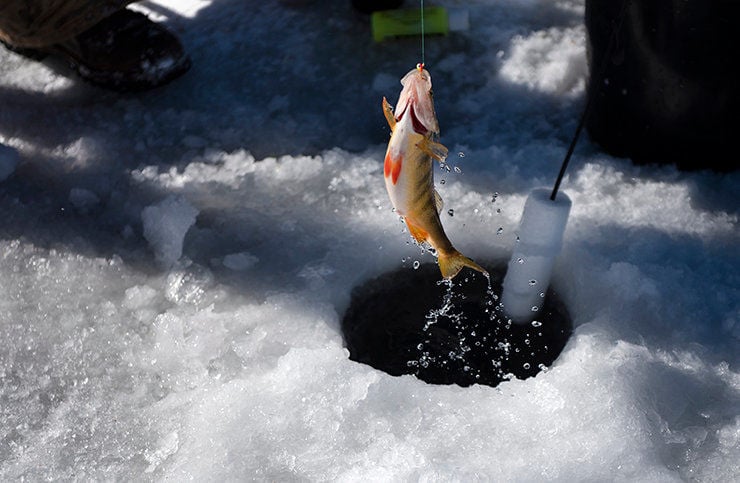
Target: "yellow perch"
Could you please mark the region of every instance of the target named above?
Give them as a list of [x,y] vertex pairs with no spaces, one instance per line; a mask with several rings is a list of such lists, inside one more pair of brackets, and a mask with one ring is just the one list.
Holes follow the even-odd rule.
[[439,128],[433,104],[430,73],[420,64],[405,75],[401,82],[403,88],[394,112],[384,96],[382,104],[384,113],[392,131],[384,162],[384,178],[389,197],[398,214],[403,217],[413,238],[419,243],[428,243],[436,252],[442,276],[447,279],[455,277],[464,266],[488,274],[483,268],[456,250],[444,232],[439,216],[442,206],[442,199],[434,188],[433,177],[433,158],[441,162],[446,158],[448,149],[438,142]]

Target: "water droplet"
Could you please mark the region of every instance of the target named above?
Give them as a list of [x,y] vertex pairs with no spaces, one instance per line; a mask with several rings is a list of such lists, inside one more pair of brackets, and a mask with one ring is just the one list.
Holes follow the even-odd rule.
[[416,259],[413,263],[413,267],[414,269],[418,269],[420,266],[420,262],[417,260]]
[[454,211],[453,209],[449,209],[447,213],[448,213],[449,216],[454,216]]
[[496,213],[500,214],[502,211],[499,207],[496,211]]
[[456,166],[454,168],[455,173],[460,174],[462,172],[460,168]]
[[531,325],[534,327],[538,327],[542,326],[542,323],[539,321],[535,320],[531,322]]
[[461,158],[465,157],[465,153],[461,151],[459,153],[458,151],[458,156]]
[[502,235],[504,231],[503,227],[499,227],[496,233],[498,235]]
[[537,312],[539,309],[539,307],[537,306],[532,306],[531,311],[533,312]]
[[424,349],[423,348],[423,344],[421,343],[420,343],[417,345],[417,349],[420,350]]
[[546,297],[545,296],[545,293],[543,292],[542,292],[538,295],[542,298]]
[[494,203],[495,203],[500,193],[496,192],[492,195],[491,202]]
[[443,178],[441,181],[440,179],[440,184],[444,185],[446,182],[445,178],[444,180]]
[[524,369],[527,370],[531,368],[529,367],[531,367],[529,363],[524,363],[523,366]]
[[532,286],[536,285],[537,281],[533,279],[529,281],[529,285]]
[[520,257],[520,258],[517,259],[517,263],[522,264],[524,263],[524,259]]

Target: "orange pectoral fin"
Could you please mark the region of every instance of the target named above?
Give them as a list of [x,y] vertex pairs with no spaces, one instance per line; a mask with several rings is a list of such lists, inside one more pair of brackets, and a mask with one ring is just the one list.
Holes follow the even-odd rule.
[[417,146],[425,153],[441,162],[443,162],[447,157],[448,153],[448,149],[443,145],[428,138],[424,138]]
[[392,158],[389,150],[386,154],[384,162],[384,175],[386,178],[391,177],[391,180],[394,185],[396,184],[401,171],[402,165],[402,156],[398,156],[396,159]]
[[408,227],[409,231],[412,236],[418,243],[422,243],[426,241],[428,237],[428,233],[421,228],[413,224],[407,219],[404,219]]

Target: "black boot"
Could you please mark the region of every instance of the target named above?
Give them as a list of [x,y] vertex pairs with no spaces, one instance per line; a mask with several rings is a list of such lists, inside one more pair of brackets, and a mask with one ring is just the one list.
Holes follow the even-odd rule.
[[150,20],[143,14],[129,10],[123,9],[104,19],[97,24],[70,40],[45,48],[33,49],[8,46],[9,49],[39,61],[47,55],[57,55],[68,61],[71,66],[84,80],[103,87],[120,91],[139,91],[154,88],[167,83],[183,74],[190,68],[191,62],[177,37],[164,27]]

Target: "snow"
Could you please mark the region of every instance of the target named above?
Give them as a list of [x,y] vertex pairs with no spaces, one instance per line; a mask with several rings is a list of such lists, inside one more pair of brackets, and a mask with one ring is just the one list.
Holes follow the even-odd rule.
[[[119,95],[80,83],[60,61],[34,62],[0,49],[0,166],[7,174],[0,183],[0,470],[0,480],[146,480],[535,481],[548,480],[733,481],[740,472],[740,261],[738,224],[740,173],[680,172],[670,166],[640,166],[607,155],[582,137],[562,186],[573,204],[552,282],[573,317],[575,332],[555,365],[531,379],[506,381],[497,387],[431,386],[411,376],[393,377],[349,360],[339,327],[353,288],[382,273],[433,259],[412,245],[390,206],[382,179],[382,160],[389,133],[380,108],[381,97],[397,100],[400,77],[420,60],[418,38],[373,44],[368,17],[353,11],[349,2],[254,2],[157,0],[139,5],[179,33],[194,62],[191,72],[167,87],[139,95]],[[450,147],[450,172],[437,171],[437,187],[454,216],[442,216],[446,231],[459,249],[475,259],[508,260],[525,200],[533,188],[552,185],[583,105],[586,70],[582,0],[448,1],[436,3],[469,10],[469,30],[426,40],[426,64],[432,74],[443,143]]]

